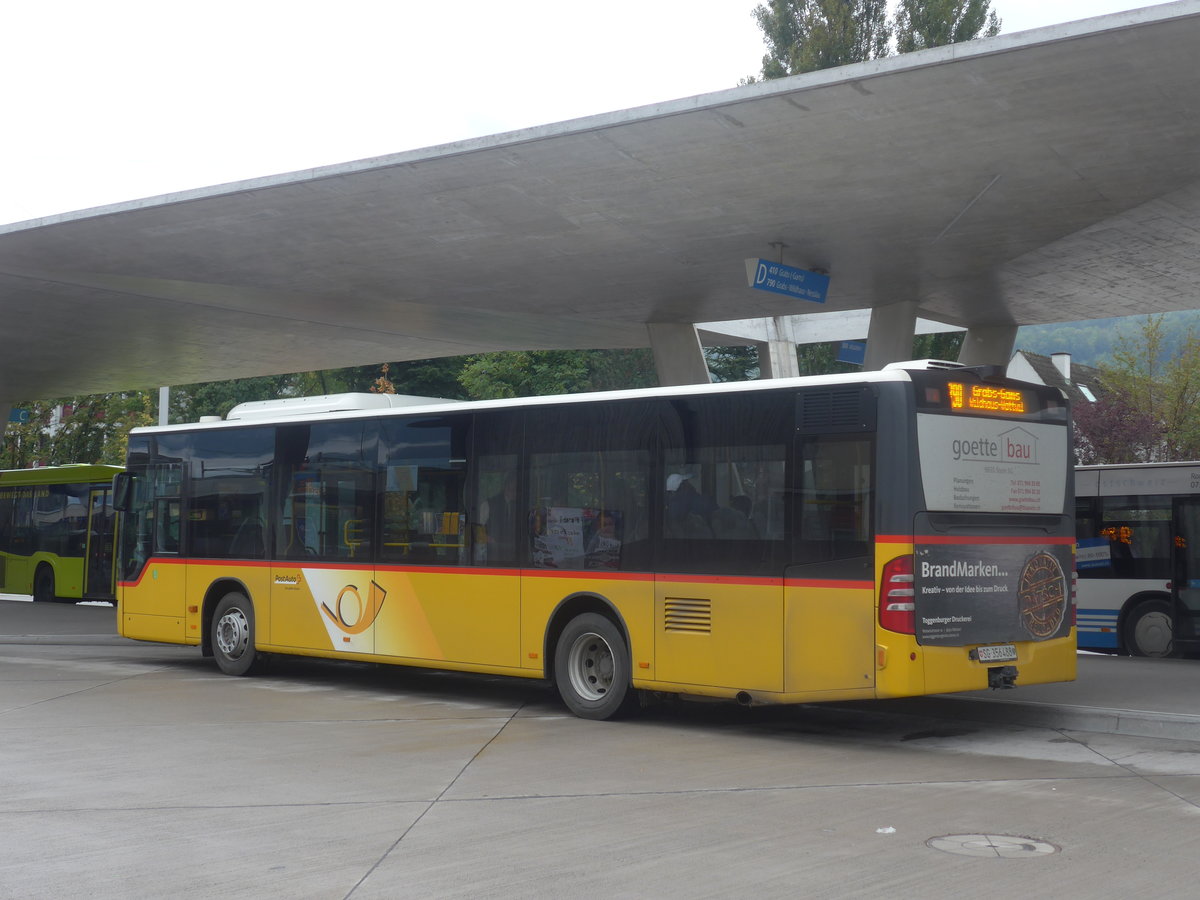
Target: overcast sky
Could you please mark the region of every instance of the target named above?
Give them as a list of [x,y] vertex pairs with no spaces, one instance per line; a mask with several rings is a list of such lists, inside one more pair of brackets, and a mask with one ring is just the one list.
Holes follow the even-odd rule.
[[[729,88],[760,69],[763,44],[747,0],[616,0],[589,4],[558,0],[458,0],[437,5],[424,0],[62,0],[39,3],[10,0],[0,10],[0,83],[4,83],[5,134],[0,148],[0,224],[237,180],[360,159]],[[1157,3],[1122,0],[992,0],[1008,33]]]

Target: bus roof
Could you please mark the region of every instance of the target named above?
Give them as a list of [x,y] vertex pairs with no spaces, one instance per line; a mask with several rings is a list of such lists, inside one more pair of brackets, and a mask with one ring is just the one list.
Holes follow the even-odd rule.
[[911,381],[908,371],[899,367],[890,367],[886,370],[740,382],[728,382],[556,395],[548,395],[475,401],[444,400],[418,404],[372,405],[368,408],[351,408],[337,399],[340,395],[296,399],[310,401],[312,414],[289,414],[283,406],[278,413],[162,426],[145,426],[132,429],[131,434],[242,427],[249,425],[288,424],[305,421],[402,416],[417,413],[424,415],[580,403],[591,403],[655,397],[665,398],[792,389],[811,386]]

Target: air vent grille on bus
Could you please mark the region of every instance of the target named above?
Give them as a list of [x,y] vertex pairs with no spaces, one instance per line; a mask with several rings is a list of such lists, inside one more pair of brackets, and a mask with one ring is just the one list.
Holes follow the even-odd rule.
[[865,431],[874,429],[874,407],[872,395],[860,386],[833,389],[806,391],[801,394],[799,400],[799,427],[803,432],[824,431]]
[[664,606],[664,630],[668,632],[698,633],[707,634],[711,633],[711,601],[706,599],[666,598]]

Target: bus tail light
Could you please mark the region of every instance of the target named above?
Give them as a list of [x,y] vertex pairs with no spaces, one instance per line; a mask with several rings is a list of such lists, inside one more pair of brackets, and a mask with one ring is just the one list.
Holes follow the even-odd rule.
[[913,555],[904,555],[887,562],[883,569],[879,607],[879,621],[882,628],[890,631],[907,634],[915,634],[915,609],[913,579]]

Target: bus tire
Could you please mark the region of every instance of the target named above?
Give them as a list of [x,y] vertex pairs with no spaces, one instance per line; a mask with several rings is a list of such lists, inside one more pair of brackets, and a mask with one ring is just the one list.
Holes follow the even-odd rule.
[[556,644],[554,669],[556,688],[571,713],[582,718],[598,720],[612,719],[630,711],[636,702],[636,693],[631,686],[630,652],[620,629],[608,618],[597,613],[584,613],[571,620],[564,629]]
[[1170,657],[1175,655],[1173,643],[1173,618],[1170,603],[1163,599],[1150,599],[1141,602],[1128,613],[1123,624],[1122,635],[1125,648],[1131,656],[1142,657]]
[[43,563],[36,568],[33,584],[33,601],[38,602],[52,602],[56,600],[56,586],[54,570],[50,565]]
[[213,613],[211,627],[211,639],[213,654],[221,671],[228,675],[242,676],[251,674],[261,667],[262,658],[255,648],[254,607],[244,593],[232,592],[225,595],[217,605]]

